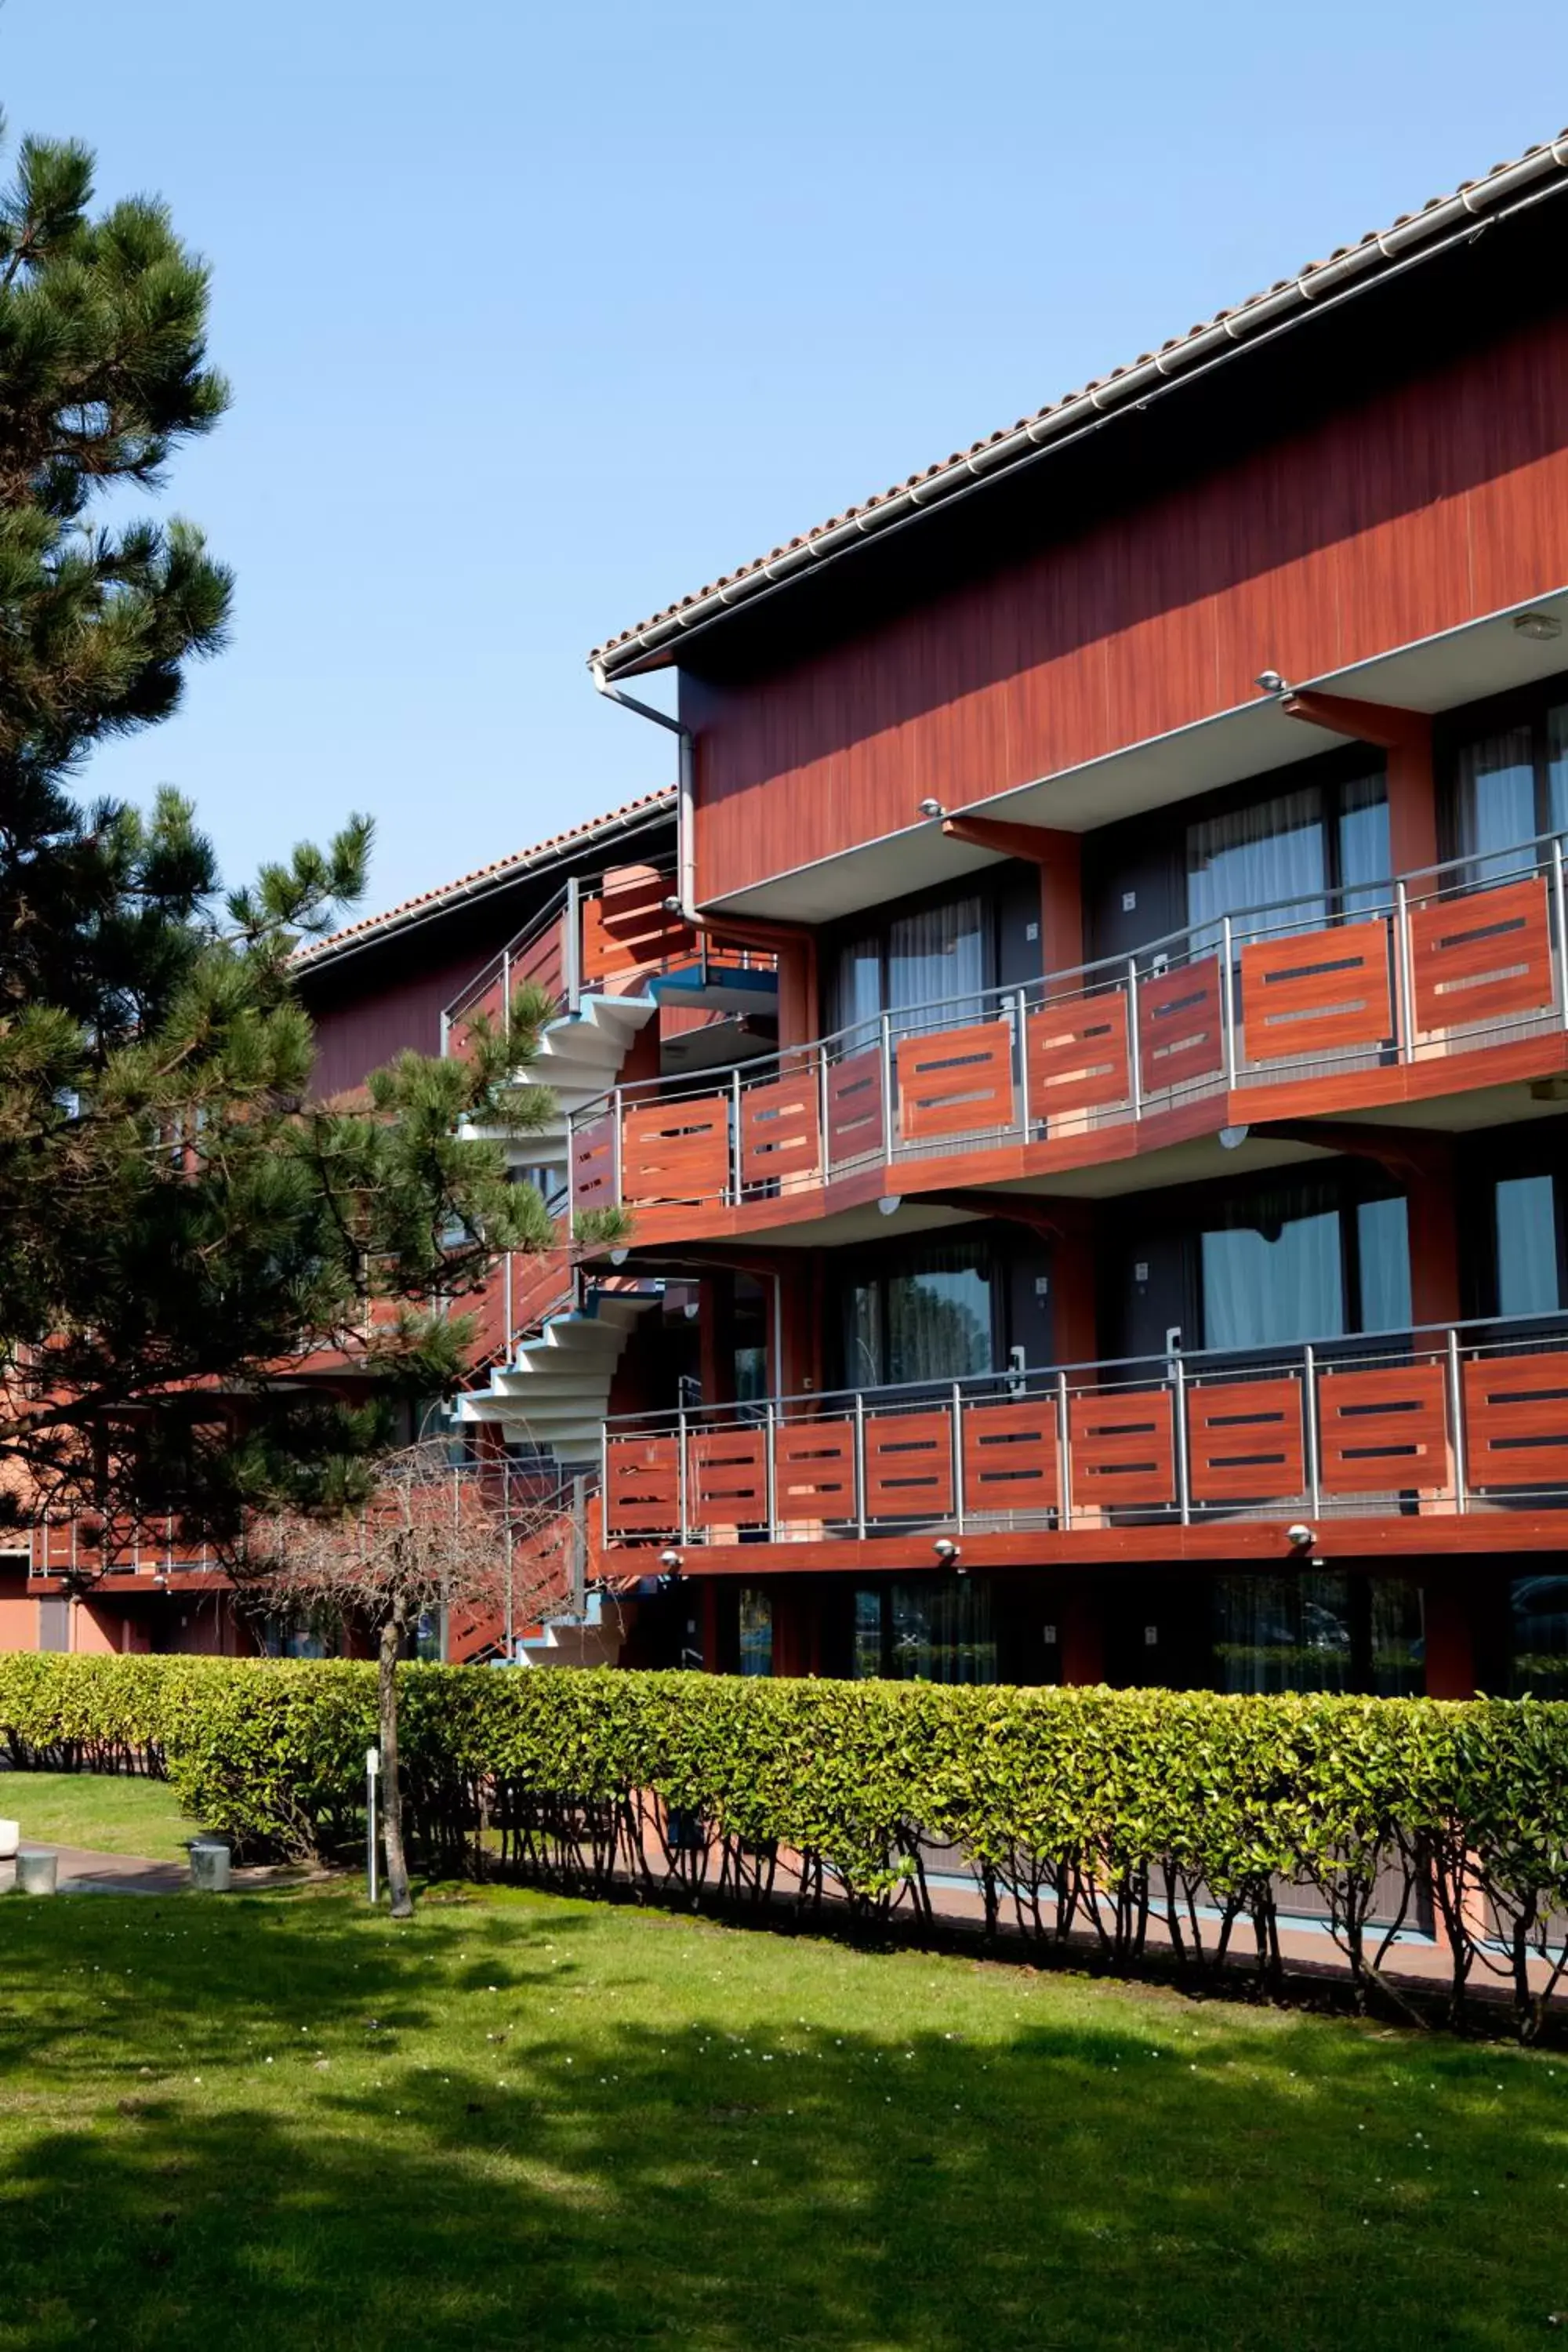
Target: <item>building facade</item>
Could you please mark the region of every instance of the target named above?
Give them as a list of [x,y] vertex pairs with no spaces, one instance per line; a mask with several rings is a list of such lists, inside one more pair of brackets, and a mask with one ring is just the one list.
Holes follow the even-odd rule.
[[666,1580],[666,1652],[728,1670],[1398,1691],[1568,1689],[1568,957],[1563,857],[1568,811],[1568,310],[1555,257],[1568,214],[1568,142],[1528,155],[626,633],[593,656],[601,689],[644,707],[647,672],[676,671],[680,736],[679,911],[701,936],[776,957],[777,1051],[621,1080],[571,1116],[574,1202],[629,1215],[614,1276],[664,1286],[619,1345],[600,1447],[605,1559]]

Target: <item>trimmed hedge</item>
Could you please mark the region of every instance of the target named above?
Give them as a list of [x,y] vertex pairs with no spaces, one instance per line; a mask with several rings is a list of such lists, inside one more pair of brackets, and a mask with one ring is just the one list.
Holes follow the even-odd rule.
[[[1464,1702],[784,1681],[620,1672],[532,1674],[414,1665],[401,1670],[400,1738],[410,1839],[428,1866],[602,1891],[629,1882],[763,1904],[789,1891],[805,1906],[833,1892],[868,1916],[905,1906],[931,1917],[931,1871],[963,1873],[982,1894],[988,1928],[1007,1920],[1042,1942],[1088,1932],[1114,1966],[1141,1958],[1156,1920],[1182,1966],[1203,1969],[1223,1959],[1244,1926],[1265,1979],[1279,1979],[1280,1909],[1320,1907],[1363,1996],[1376,1984],[1395,1934],[1435,1914],[1451,1951],[1450,2014],[1458,2022],[1471,1979],[1496,1975],[1510,1984],[1521,2031],[1532,2035],[1568,1965],[1568,1705],[1523,1700]],[[355,1664],[0,1655],[0,1733],[16,1765],[163,1772],[190,1812],[250,1852],[335,1854],[362,1834],[363,1754],[375,1731],[374,1668]]]

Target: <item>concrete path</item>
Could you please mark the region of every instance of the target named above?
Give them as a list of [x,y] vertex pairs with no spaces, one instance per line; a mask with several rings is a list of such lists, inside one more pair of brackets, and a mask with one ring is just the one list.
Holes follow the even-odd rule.
[[[165,1896],[187,1891],[192,1884],[187,1864],[47,1843],[24,1840],[25,1852],[55,1852],[58,1858],[58,1885],[59,1893]],[[235,1870],[231,1877],[234,1892],[254,1891],[297,1878],[300,1874],[263,1867]],[[0,1894],[10,1892],[15,1885],[15,1864],[0,1861]]]

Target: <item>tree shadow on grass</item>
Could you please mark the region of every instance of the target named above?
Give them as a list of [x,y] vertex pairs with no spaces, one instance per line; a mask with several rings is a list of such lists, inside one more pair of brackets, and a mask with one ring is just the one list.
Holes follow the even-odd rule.
[[1568,2306],[1568,2086],[1541,2063],[1234,2011],[1080,1987],[1036,1989],[1033,2017],[973,2028],[962,1970],[942,1979],[965,2028],[951,2037],[915,1995],[931,1969],[803,1951],[800,1977],[739,1972],[725,1992],[677,1993],[662,2023],[613,2015],[616,1982],[651,1984],[663,1960],[730,1957],[724,1931],[661,1920],[648,1943],[592,1975],[581,1948],[592,1915],[543,1902],[425,1917],[410,1937],[299,1902],[208,1913],[160,1948],[128,1917],[89,1948],[60,1934],[58,2002],[14,2011],[5,1996],[49,1959],[55,1929],[28,1917],[0,1985],[0,2347],[47,2352],[88,2342],[130,2347],[619,2346],[666,2338],[712,2352],[755,2347],[1384,2347],[1416,2326],[1427,2347],[1515,2347]]

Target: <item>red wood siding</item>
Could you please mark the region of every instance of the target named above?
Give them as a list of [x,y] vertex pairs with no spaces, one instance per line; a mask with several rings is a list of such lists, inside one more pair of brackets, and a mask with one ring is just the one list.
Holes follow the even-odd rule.
[[923,795],[954,808],[1248,700],[1262,667],[1307,678],[1568,583],[1568,319],[1534,325],[1424,380],[1340,413],[1216,474],[743,690],[682,679],[682,715],[698,730],[698,887],[708,900],[913,823]]
[[455,961],[381,988],[363,1000],[316,1011],[313,1014],[317,1044],[314,1086],[319,1095],[329,1096],[361,1085],[368,1075],[406,1047],[433,1056],[440,1052],[440,1013],[476,973],[483,954],[466,954]]

